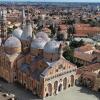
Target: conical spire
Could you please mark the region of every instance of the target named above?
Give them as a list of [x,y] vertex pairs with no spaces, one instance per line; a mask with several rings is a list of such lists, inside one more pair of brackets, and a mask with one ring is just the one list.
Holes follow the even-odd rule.
[[28,9],[26,21],[27,26],[29,24],[30,24],[31,21],[29,11],[29,7]]
[[32,38],[32,31],[33,31],[30,18],[29,11],[28,12],[26,19],[26,24],[23,30],[22,37],[21,35],[22,39],[26,39],[24,40]]
[[26,23],[26,19],[25,12],[25,8],[23,6],[22,13],[22,28],[24,28]]

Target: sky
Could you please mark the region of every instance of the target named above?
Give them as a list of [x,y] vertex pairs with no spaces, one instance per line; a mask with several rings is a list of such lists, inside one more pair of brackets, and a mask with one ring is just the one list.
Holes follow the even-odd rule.
[[45,2],[43,1],[48,2],[99,2],[100,4],[100,0],[0,0],[1,1],[27,1],[40,2]]

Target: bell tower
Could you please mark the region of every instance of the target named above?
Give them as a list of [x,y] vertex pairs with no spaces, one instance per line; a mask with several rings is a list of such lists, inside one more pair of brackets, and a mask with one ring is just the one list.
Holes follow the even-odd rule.
[[7,13],[5,9],[3,7],[2,11],[1,20],[1,34],[2,42],[4,42],[7,37],[7,22],[6,15]]
[[29,13],[29,9],[27,15],[25,22],[26,20],[25,24],[25,28],[24,26],[23,31],[21,38],[22,46],[22,51],[24,54],[29,52],[30,51],[30,47],[32,40],[32,33],[33,29],[32,28],[31,21]]

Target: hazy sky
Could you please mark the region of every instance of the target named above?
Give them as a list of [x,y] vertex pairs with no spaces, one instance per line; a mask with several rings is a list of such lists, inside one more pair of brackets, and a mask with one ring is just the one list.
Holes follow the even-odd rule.
[[100,0],[0,0],[1,1],[27,1],[40,2],[45,2],[43,1],[48,2],[99,2],[100,4]]

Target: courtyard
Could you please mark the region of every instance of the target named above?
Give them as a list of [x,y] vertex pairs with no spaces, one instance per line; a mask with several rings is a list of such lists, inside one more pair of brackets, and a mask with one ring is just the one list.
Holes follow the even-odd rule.
[[[100,100],[100,93],[98,92],[90,91],[89,89],[82,87],[78,87],[74,86],[74,87],[68,89],[64,91],[63,91],[57,95],[55,96],[45,98],[44,100]],[[23,88],[20,84],[10,84],[5,81],[1,79],[0,78],[0,82],[1,86],[0,89],[4,92],[15,94],[15,95],[17,98],[17,100],[42,100],[40,99],[36,96],[33,96],[31,92],[25,89],[24,90],[24,86]],[[0,99],[1,100],[1,97]]]

